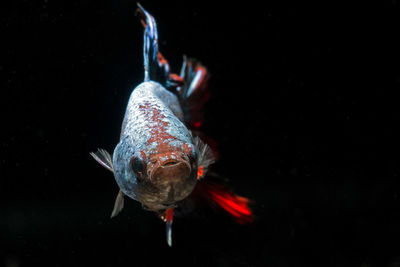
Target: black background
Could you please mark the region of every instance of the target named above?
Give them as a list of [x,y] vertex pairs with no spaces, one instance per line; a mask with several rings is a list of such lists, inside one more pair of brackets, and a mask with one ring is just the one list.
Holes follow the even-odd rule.
[[1,79],[0,244],[0,266],[163,266],[185,264],[189,266],[400,266],[400,131],[399,86],[400,82],[399,47],[400,4],[397,0],[377,1],[373,4],[326,1],[315,3],[272,1],[256,4],[246,1],[173,3],[169,1],[141,1],[142,5],[157,19],[161,50],[175,71],[179,70],[183,54],[200,59],[210,70],[212,96],[206,107],[203,131],[219,144],[220,159],[212,170],[229,178],[237,193],[253,199],[257,219],[253,224],[245,226],[236,225],[223,216],[211,215],[205,218],[181,218],[175,220],[173,228],[173,248],[166,245],[163,223],[133,200],[126,201],[124,211],[114,219],[109,218],[118,189],[112,175],[90,158],[89,153],[99,147],[112,151],[117,142],[123,114],[131,89],[143,80],[142,55],[142,28],[135,15],[136,3],[132,1],[47,1],[11,1],[1,6],[1,51],[0,74]]

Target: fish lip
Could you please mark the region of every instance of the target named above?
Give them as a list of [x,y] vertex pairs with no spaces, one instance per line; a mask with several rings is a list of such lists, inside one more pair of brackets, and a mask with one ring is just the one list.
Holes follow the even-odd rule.
[[174,159],[169,159],[171,160],[167,160],[161,163],[160,162],[160,167],[164,168],[167,167],[171,167],[180,163],[181,161]]
[[154,182],[154,174],[157,170],[159,168],[171,168],[176,166],[180,164],[180,163],[184,163],[189,170],[191,171],[191,166],[189,157],[185,154],[180,152],[178,156],[176,153],[170,153],[170,154],[158,156],[153,161],[151,165],[147,167],[147,171],[149,179]]
[[142,185],[155,189],[154,192],[144,195],[144,197],[139,201],[150,210],[157,211],[175,207],[177,202],[188,196],[193,189],[196,181],[195,177],[193,174],[195,169],[193,166],[193,159],[184,153],[174,151],[172,152],[153,154],[149,159],[146,167],[147,177],[147,182]]
[[154,176],[155,172],[160,168],[165,169],[174,168],[180,164],[182,164],[183,163],[189,171],[189,173],[191,172],[192,168],[191,169],[191,164],[185,159],[187,158],[178,158],[180,159],[175,159],[159,160],[152,166],[149,173],[149,177],[151,181],[156,182]]

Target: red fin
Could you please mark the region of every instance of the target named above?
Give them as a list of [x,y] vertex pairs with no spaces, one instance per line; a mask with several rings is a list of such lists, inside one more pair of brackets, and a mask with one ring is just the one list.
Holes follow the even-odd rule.
[[204,173],[204,169],[203,166],[199,166],[197,174],[197,178],[198,180],[203,177]]
[[193,130],[199,130],[202,125],[203,115],[203,107],[209,98],[210,94],[208,87],[209,74],[206,68],[198,61],[192,58],[188,58],[185,56],[181,71],[180,76],[184,81],[184,86],[181,87],[179,91],[180,97],[185,114],[185,121],[188,126]]
[[207,182],[204,182],[202,185],[209,197],[209,198],[230,215],[231,215],[236,222],[241,224],[250,223],[254,220],[252,212],[248,205],[249,203],[249,199],[235,194],[224,185]]
[[173,220],[173,210],[174,209],[170,208],[166,210],[165,215],[164,217],[166,222],[172,222]]
[[173,210],[174,209],[170,208],[166,210],[164,218],[165,218],[166,224],[166,236],[167,242],[170,247],[172,246],[172,230],[173,214]]

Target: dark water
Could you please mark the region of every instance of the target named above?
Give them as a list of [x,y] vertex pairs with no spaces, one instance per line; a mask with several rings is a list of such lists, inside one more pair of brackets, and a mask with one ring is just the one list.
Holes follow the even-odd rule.
[[269,2],[262,6],[241,2],[218,7],[204,2],[180,5],[143,1],[142,5],[154,15],[159,25],[160,48],[176,72],[179,68],[183,54],[200,59],[212,73],[212,97],[207,105],[203,131],[218,143],[221,157],[213,170],[230,179],[237,192],[253,199],[257,220],[249,226],[237,226],[223,216],[211,215],[206,218],[185,218],[175,220],[173,228],[174,248],[167,247],[163,223],[133,201],[127,201],[124,211],[114,219],[109,218],[118,189],[111,174],[96,164],[88,154],[99,146],[111,151],[117,142],[124,109],[131,89],[142,81],[142,28],[134,15],[135,1],[10,1],[1,7],[1,41],[3,45],[0,67],[1,87],[0,266],[165,266],[183,264],[190,266],[400,266],[400,130],[399,88],[400,80],[398,28],[400,17],[398,1],[376,1],[375,5],[326,2],[316,4]]

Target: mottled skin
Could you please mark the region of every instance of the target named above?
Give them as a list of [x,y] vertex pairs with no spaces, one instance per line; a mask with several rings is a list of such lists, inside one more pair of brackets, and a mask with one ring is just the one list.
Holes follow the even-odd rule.
[[195,186],[197,174],[197,153],[196,148],[193,144],[193,137],[182,121],[183,115],[178,99],[175,95],[156,82],[149,81],[142,83],[133,90],[129,100],[121,131],[121,138],[113,153],[113,164],[115,179],[124,194],[142,203],[144,208],[158,212],[164,211],[168,208],[174,207],[176,203],[189,195]]

